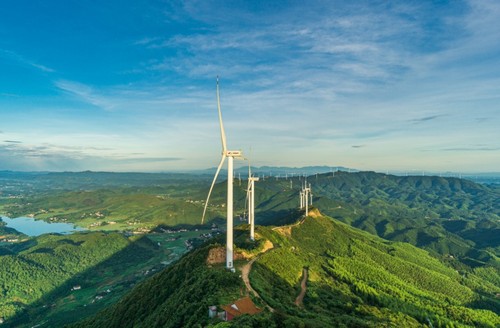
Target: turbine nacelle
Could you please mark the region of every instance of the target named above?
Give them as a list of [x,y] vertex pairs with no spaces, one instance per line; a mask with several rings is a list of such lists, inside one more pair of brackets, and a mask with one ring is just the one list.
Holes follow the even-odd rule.
[[223,156],[228,157],[239,158],[243,158],[243,154],[242,151],[233,151],[225,150],[227,151],[223,152]]

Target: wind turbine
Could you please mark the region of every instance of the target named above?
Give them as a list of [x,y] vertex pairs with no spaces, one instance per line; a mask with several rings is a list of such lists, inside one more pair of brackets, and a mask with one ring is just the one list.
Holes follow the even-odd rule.
[[311,207],[313,204],[313,195],[312,193],[311,184],[309,184],[309,188],[310,202]]
[[219,81],[217,76],[216,92],[218,113],[221,134],[222,150],[222,157],[217,169],[206,200],[201,223],[203,224],[210,196],[220,171],[226,158],[228,159],[228,163],[227,168],[228,172],[227,187],[227,218],[226,241],[226,268],[229,269],[234,270],[233,261],[233,158],[241,159],[243,158],[242,151],[235,151],[227,150],[226,137],[223,125],[220,102],[219,87]]
[[309,200],[309,193],[310,189],[309,187],[305,187],[304,190],[304,194],[305,210],[305,216],[308,216]]
[[[306,180],[302,190],[300,194],[301,194],[301,208],[305,207],[305,216],[308,216],[308,212],[309,206],[310,205],[312,205],[312,195],[311,191],[312,191],[310,183],[308,186],[307,181],[308,180]],[[310,199],[310,204],[309,203],[309,197]]]
[[251,173],[251,169],[250,162],[249,160],[248,186],[247,189],[248,209],[248,213],[249,217],[248,218],[250,226],[250,238],[253,242],[255,239],[255,196],[255,187],[254,183],[260,179],[257,177],[253,177]]

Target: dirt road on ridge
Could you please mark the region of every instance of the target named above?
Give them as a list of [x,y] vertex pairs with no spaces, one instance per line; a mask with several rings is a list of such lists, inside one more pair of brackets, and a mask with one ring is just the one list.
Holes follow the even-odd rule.
[[242,279],[244,282],[248,292],[251,292],[255,297],[259,299],[265,304],[266,304],[267,309],[271,312],[275,312],[275,309],[268,305],[252,287],[249,280],[249,274],[251,270],[253,263],[257,260],[260,255],[254,258],[242,267],[241,270]]
[[302,307],[303,305],[303,299],[307,290],[307,284],[308,272],[307,268],[303,268],[303,276],[301,282],[301,291],[297,297],[295,301],[295,305]]

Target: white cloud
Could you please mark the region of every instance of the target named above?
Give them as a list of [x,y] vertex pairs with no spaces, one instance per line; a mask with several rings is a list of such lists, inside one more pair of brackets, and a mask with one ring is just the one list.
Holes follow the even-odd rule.
[[34,68],[39,71],[46,73],[51,73],[55,72],[55,70],[49,67],[45,66],[25,57],[25,56],[19,54],[13,51],[2,49],[0,49],[0,56],[14,61],[22,65]]

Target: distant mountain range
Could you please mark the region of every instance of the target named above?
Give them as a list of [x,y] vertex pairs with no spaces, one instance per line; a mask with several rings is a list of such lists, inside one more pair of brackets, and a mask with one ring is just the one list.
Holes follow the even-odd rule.
[[[253,166],[251,168],[252,174],[259,176],[285,177],[300,176],[308,176],[327,173],[332,173],[339,171],[354,173],[362,171],[355,168],[350,168],[342,166],[324,166],[287,167],[285,166],[263,166],[259,167]],[[480,183],[491,183],[500,184],[500,172],[482,172],[478,173],[445,171],[445,172],[426,171],[408,170],[410,171],[398,170],[391,170],[393,171],[378,172],[392,175],[401,176],[428,176],[451,177],[462,178],[474,181]],[[235,177],[241,177],[243,178],[248,176],[248,167],[242,166],[234,169]],[[207,174],[211,175],[215,174],[216,167],[200,170],[186,171],[186,173],[203,174]],[[223,167],[219,175],[224,176],[228,173]]]
[[[308,176],[316,174],[329,173],[339,171],[354,172],[358,172],[358,170],[348,168],[341,166],[336,166],[332,167],[328,166],[317,166],[295,167],[284,167],[266,166],[256,167],[252,166],[251,169],[252,174],[258,175],[271,176],[275,177],[278,176],[282,177],[289,176],[289,177],[296,176]],[[241,174],[242,178],[248,176],[248,167],[242,166],[234,170],[235,175]],[[201,172],[209,174],[214,174],[217,168],[213,167],[205,170],[195,171],[196,172]],[[226,174],[227,174],[225,168],[220,170]]]

